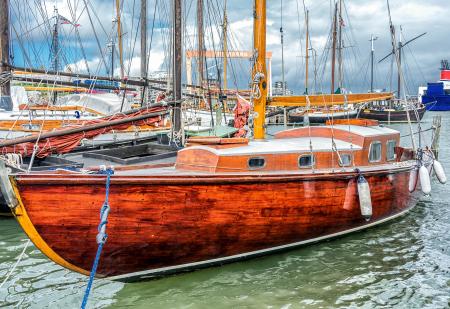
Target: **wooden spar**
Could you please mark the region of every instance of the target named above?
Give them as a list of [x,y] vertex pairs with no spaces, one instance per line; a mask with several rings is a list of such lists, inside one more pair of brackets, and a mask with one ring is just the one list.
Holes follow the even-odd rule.
[[338,62],[339,76],[338,85],[339,89],[342,89],[343,85],[343,48],[342,29],[343,25],[342,8],[342,4],[343,0],[339,0],[339,13],[338,17],[339,29],[339,36],[338,43],[339,41],[338,50]]
[[199,62],[197,63],[198,69],[198,85],[202,87],[203,87],[204,75],[204,61],[205,57],[204,53],[205,49],[204,42],[204,19],[203,14],[204,8],[204,4],[203,0],[197,0],[197,36],[198,34],[197,43],[197,49],[199,53],[197,60]]
[[333,24],[332,46],[332,54],[331,73],[331,94],[334,94],[335,90],[335,72],[336,54],[336,50],[337,30],[337,4],[336,2],[335,8]]
[[[181,0],[174,0],[173,21],[173,76],[173,85],[172,83],[173,97],[174,101],[178,101],[181,100],[182,91],[181,87],[182,61],[182,5]],[[175,105],[173,109],[173,114],[172,118],[173,128],[172,133],[176,132],[177,134],[181,129],[181,109],[179,105]]]
[[141,46],[141,60],[140,58],[141,66],[140,70],[141,72],[141,78],[146,80],[147,76],[147,0],[141,0],[140,24]]
[[[140,67],[141,65],[140,71],[141,79],[145,81],[147,78],[147,0],[141,0],[140,24],[140,30],[141,40],[140,45],[141,49],[140,62]],[[144,85],[141,91],[141,107],[147,103],[147,95],[146,86]]]
[[387,100],[392,99],[394,95],[391,93],[365,93],[363,94],[348,94],[344,95],[340,94],[334,94],[328,95],[324,94],[318,95],[308,95],[308,101],[306,96],[294,96],[276,97],[272,97],[266,105],[274,107],[278,106],[280,107],[293,106],[306,107],[310,102],[310,106],[321,107],[337,105],[354,104],[362,103],[366,102],[382,100]]
[[[70,128],[61,130],[57,130],[49,132],[43,132],[41,135],[37,134],[29,136],[22,137],[14,139],[0,141],[0,147],[4,147],[16,145],[24,143],[32,142],[36,142],[38,140],[44,140],[48,138],[57,137],[82,132],[95,130],[103,128],[108,127],[119,125],[127,123],[135,122],[154,117],[163,115],[168,113],[168,111],[164,111],[162,112],[158,112],[138,115],[130,118],[118,119],[90,125],[86,126],[82,126],[75,128]],[[125,114],[135,113],[140,110],[134,110],[122,114]],[[142,109],[143,110],[147,109],[147,107]],[[151,107],[157,107],[156,105]]]
[[224,8],[223,25],[223,76],[223,89],[226,91],[228,89],[227,80],[227,65],[228,59],[227,32],[228,25],[227,14],[227,1],[225,0]]
[[[10,72],[9,61],[10,56],[9,55],[10,46],[9,29],[9,0],[0,0],[0,73],[6,72]],[[0,87],[0,96],[5,96],[10,97],[10,82],[8,79],[5,84]]]
[[256,86],[259,90],[259,95],[254,98],[254,110],[255,114],[254,125],[254,139],[265,139],[265,117],[267,97],[267,82],[266,57],[266,0],[255,0],[254,25],[254,50],[256,51],[254,67],[253,66],[252,76],[253,83],[257,83]]
[[[136,91],[136,88],[122,87],[118,87],[103,85],[98,85],[96,84],[95,86],[89,85],[85,85],[81,84],[77,85],[72,82],[68,81],[53,80],[51,79],[38,78],[26,77],[15,76],[14,75],[13,80],[36,83],[47,83],[52,85],[56,87],[60,85],[69,86],[88,89],[98,89],[115,90],[119,90]],[[50,87],[48,91],[52,91],[52,87]]]
[[[34,74],[34,73],[50,75],[63,76],[72,77],[81,79],[82,78],[100,80],[106,80],[115,81],[127,84],[133,86],[149,86],[149,84],[156,84],[167,85],[166,81],[157,80],[153,79],[147,79],[144,81],[129,79],[112,78],[105,76],[97,76],[85,74],[80,74],[76,73],[48,71],[39,69],[32,68],[28,68],[6,65],[13,70],[15,74]],[[183,86],[193,88],[201,88],[200,86],[188,84],[183,84]],[[13,79],[19,78],[14,76]]]
[[119,45],[120,69],[120,76],[123,80],[124,76],[124,72],[123,57],[123,45],[122,38],[121,19],[121,15],[120,0],[116,0],[116,9],[117,27],[118,41]]
[[305,94],[308,94],[308,87],[309,61],[309,12],[310,11],[306,10],[305,22],[306,28],[306,58],[305,79]]

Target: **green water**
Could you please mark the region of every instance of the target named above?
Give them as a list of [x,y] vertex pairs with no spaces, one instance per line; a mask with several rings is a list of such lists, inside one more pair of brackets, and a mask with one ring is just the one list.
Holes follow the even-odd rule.
[[[433,181],[432,197],[423,197],[420,203],[409,214],[390,223],[334,240],[305,247],[285,253],[147,282],[125,284],[103,280],[96,280],[89,302],[89,308],[278,308],[282,309],[307,308],[450,308],[450,187]],[[39,308],[76,308],[80,306],[87,281],[86,277],[70,272],[49,261],[31,244],[9,280],[0,290],[0,307]],[[26,244],[26,237],[13,219],[0,219],[0,279],[5,276]],[[450,127],[450,114],[442,113],[443,119],[440,160],[450,175],[450,138],[447,134]],[[423,127],[428,129],[433,113],[428,113]],[[406,126],[395,126],[406,133]]]

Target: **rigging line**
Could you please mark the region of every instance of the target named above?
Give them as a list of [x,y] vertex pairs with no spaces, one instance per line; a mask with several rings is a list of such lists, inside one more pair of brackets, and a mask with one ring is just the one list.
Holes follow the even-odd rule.
[[90,9],[97,21],[100,26],[101,30],[103,31],[105,35],[108,35],[108,31],[106,30],[97,13],[97,12],[93,6],[93,3],[92,5],[91,0],[87,0],[87,3],[90,8]]
[[[17,38],[18,44],[19,42],[19,47],[21,48],[24,58],[25,56],[25,61],[28,62],[30,67],[32,66],[32,63],[27,52],[24,47],[23,42],[21,38]],[[16,38],[18,35],[17,31],[14,24],[14,22],[13,24],[12,22],[11,27],[13,31],[16,35]]]
[[[20,28],[18,32],[14,25],[14,23],[11,23],[14,28],[14,31],[19,41],[19,33],[25,32],[27,28],[26,28],[29,24],[21,20],[25,18],[25,17],[20,14],[17,13],[13,6],[9,7],[16,17]],[[28,48],[28,53],[26,57],[30,59],[28,55],[30,51],[33,53],[35,59],[39,59],[38,55],[39,55],[34,45],[33,44],[29,45],[24,44],[23,42],[23,38],[20,38],[19,45],[20,46],[21,44],[23,53],[26,54],[27,52],[25,46],[29,47]],[[32,41],[29,33],[28,33],[25,38],[26,41]],[[17,8],[20,12],[21,8],[20,5],[18,1],[16,1]],[[24,10],[27,11],[29,10]]]
[[[214,58],[216,65],[217,70],[219,70],[217,61],[216,52],[214,41],[215,39],[212,26],[211,17],[211,4],[209,0],[206,1],[207,13],[207,22],[209,22],[209,27],[208,27],[211,34],[210,41],[211,39],[212,48],[214,52]],[[214,121],[213,108],[212,103],[212,99],[210,85],[208,74],[209,69],[208,66],[208,61],[205,61],[206,72],[207,82],[208,102],[210,110],[211,122],[211,126],[213,127],[215,126]],[[220,80],[220,75],[218,72],[219,88],[221,83]]]
[[[239,90],[238,83],[237,72],[236,63],[240,70],[244,72],[248,72],[251,71],[251,67],[244,68],[241,61],[238,60],[240,59],[235,59],[231,58],[229,62],[230,65],[233,78],[233,82],[237,92]],[[243,45],[242,42],[239,42],[239,38],[237,37],[236,36],[232,30],[232,23],[228,23],[228,38],[229,48],[232,50],[239,50],[239,47]],[[250,75],[246,74],[247,77],[248,75],[248,83],[250,83]]]
[[348,11],[345,1],[343,1],[344,10],[347,22],[348,22],[348,27],[350,30],[351,38],[350,42],[353,42],[350,44],[354,45],[358,55],[357,54],[358,59],[360,59],[362,58],[362,54],[359,48],[359,46],[354,42],[357,42],[356,37]]
[[[80,49],[85,63],[86,69],[88,74],[90,74],[90,71],[86,55],[81,38],[78,28],[76,24],[74,24],[75,29],[75,33],[79,44],[80,45]],[[72,7],[71,2],[70,0],[67,0],[68,6],[72,16],[72,20],[75,20],[76,18],[76,14]],[[80,13],[80,18],[83,11],[83,9]]]
[[155,5],[153,14],[152,27],[150,37],[149,48],[148,53],[148,57],[147,55],[143,55],[147,57],[146,66],[147,64],[147,69],[146,71],[148,75],[149,69],[150,57],[152,49],[153,39],[155,24],[156,12],[157,10],[158,0],[155,0]]
[[22,37],[29,34],[35,30],[43,26],[44,24],[45,26],[45,22],[43,22],[34,27],[24,32],[19,36]]
[[[47,33],[48,39],[50,39],[52,34],[52,26],[50,23],[50,19],[47,13],[47,8],[46,1],[44,0],[43,1],[39,1],[39,6],[37,7],[41,9],[40,10],[41,17],[46,21],[47,27],[48,32]],[[38,2],[37,0],[35,0],[35,3]],[[49,49],[51,45],[52,44],[49,44]],[[44,6],[43,8],[42,4],[43,2]],[[50,40],[47,41],[50,42]]]
[[[87,59],[81,39],[77,25],[86,7],[84,7],[81,11],[79,16],[77,17],[75,12],[73,10],[70,0],[67,0],[70,12],[71,12],[73,23],[69,25],[72,25],[71,30],[68,35],[69,37],[74,29],[74,31],[80,45],[80,47],[85,64],[88,74],[90,74],[90,72],[88,64]],[[69,61],[63,55],[63,57],[66,61],[66,67],[69,63]]]
[[90,22],[91,27],[94,34],[95,39],[99,50],[100,51],[101,59],[105,67],[106,73],[109,77],[110,74],[109,69],[106,63],[105,56],[101,47],[101,46],[96,29],[94,26],[90,11],[88,7],[87,8],[87,4],[86,0],[83,0],[84,6],[86,10],[88,18]]
[[[230,63],[232,72],[234,85],[237,91],[239,90],[238,83],[239,82],[237,76],[238,72],[237,70],[239,69],[242,72],[251,72],[252,69],[251,64],[249,61],[245,62],[248,64],[244,67],[242,59],[231,59]],[[235,34],[232,28],[233,24],[229,23],[228,31],[229,35],[228,34],[229,39],[230,47],[233,50],[239,50],[239,47],[244,45],[243,44]],[[247,84],[249,84],[251,80],[251,74],[245,74],[246,77],[247,75]],[[237,63],[238,68],[236,66],[235,62],[236,63]]]
[[423,72],[410,46],[408,44],[407,47],[411,54],[416,65],[419,70],[420,73],[424,83],[425,82],[426,82],[425,74]]
[[[160,27],[159,34],[160,34],[163,47],[164,58],[162,66],[162,70],[168,73],[170,70],[169,64],[170,62],[169,60],[171,51],[170,42],[169,44],[168,39],[170,39],[167,26],[169,24],[168,21],[168,17],[167,19],[168,14],[164,15],[165,12],[167,13],[167,10],[165,11],[164,10],[166,3],[164,0],[160,6],[158,6],[158,18],[160,21]],[[166,21],[166,26],[163,27],[161,23],[162,20]],[[167,73],[166,79],[168,82],[169,78],[168,74]],[[167,86],[168,88],[168,83]]]
[[[40,31],[43,36],[43,41],[47,43],[47,48],[49,51],[50,47],[50,46],[48,38],[48,31],[47,32],[46,29],[43,29],[44,27],[42,28],[39,28]],[[34,18],[37,22],[39,20],[38,16],[34,9],[32,9],[29,2],[27,1],[24,2],[28,5],[28,10],[26,11],[30,12],[31,16],[32,14]],[[44,19],[43,20],[43,24],[46,26],[47,26],[48,20]],[[32,42],[32,41],[31,37],[28,36],[29,41]],[[41,48],[41,50],[46,47],[44,46],[44,44]],[[42,54],[39,50],[38,53],[38,54]],[[39,6],[37,9],[39,13]],[[48,30],[48,27],[45,27],[47,30]],[[42,16],[41,14],[41,18],[44,18]],[[38,62],[39,62],[39,60],[35,60]],[[43,63],[42,66],[44,66]]]
[[[130,52],[130,54],[128,60],[128,67],[126,71],[127,75],[130,76],[130,72],[131,68],[132,60],[134,56],[135,49],[137,41],[137,37],[139,33],[141,19],[139,14],[137,25],[134,28],[135,13],[135,6],[136,2],[137,1],[133,0],[132,13],[133,11],[131,19],[132,21],[131,27],[130,44],[129,48]],[[132,39],[132,30],[136,28],[134,42]],[[125,90],[124,93],[126,92]]]

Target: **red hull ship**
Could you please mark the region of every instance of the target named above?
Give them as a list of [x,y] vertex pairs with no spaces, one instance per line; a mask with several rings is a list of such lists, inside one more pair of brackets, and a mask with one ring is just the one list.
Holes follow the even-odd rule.
[[[220,139],[208,138],[190,140],[190,145],[179,152],[175,165],[137,166],[117,169],[112,177],[87,172],[59,171],[11,175],[8,179],[5,172],[0,173],[2,192],[21,226],[36,246],[53,261],[69,269],[88,275],[97,249],[96,240],[107,225],[108,242],[98,240],[101,257],[97,276],[119,280],[133,280],[225,263],[279,251],[370,227],[393,219],[405,213],[415,205],[415,192],[419,171],[423,192],[429,193],[429,177],[422,161],[423,152],[399,147],[400,135],[397,131],[381,127],[374,121],[350,120],[321,127],[307,127],[279,132],[272,140],[265,140],[265,112],[267,101],[267,83],[265,63],[265,41],[266,23],[265,0],[255,0],[254,28],[255,63],[253,73],[254,107],[254,141],[243,138]],[[110,206],[109,217],[102,212],[102,224],[98,235],[99,212],[105,198],[109,194]],[[305,97],[281,97],[268,103],[291,105]],[[339,102],[338,95],[323,96],[322,104],[332,106],[349,102]],[[109,192],[104,187],[110,178]],[[356,99],[361,100],[365,95],[359,95]]]
[[[408,189],[412,172],[416,167],[416,161],[398,162],[392,155],[393,147],[399,140],[398,132],[377,126],[363,127],[343,125],[325,127],[303,128],[280,132],[275,140],[250,142],[242,139],[220,140],[194,140],[197,144],[180,151],[175,166],[152,166],[117,169],[111,179],[109,196],[111,209],[108,221],[108,239],[98,271],[99,276],[122,280],[131,280],[223,263],[269,253],[344,234],[381,223],[405,213],[414,205],[414,196]],[[19,222],[38,248],[54,261],[72,270],[88,274],[95,255],[98,213],[105,196],[105,176],[66,172],[12,176],[14,190],[20,205],[13,210]],[[370,186],[372,214],[369,222],[362,214],[357,179],[362,173]],[[338,152],[326,150],[333,142],[328,136],[333,129]],[[375,149],[373,145],[382,145],[374,154],[370,154],[368,148]],[[370,155],[378,155],[374,164],[369,162]],[[310,140],[317,151],[309,152]],[[254,160],[258,166],[250,166]]]

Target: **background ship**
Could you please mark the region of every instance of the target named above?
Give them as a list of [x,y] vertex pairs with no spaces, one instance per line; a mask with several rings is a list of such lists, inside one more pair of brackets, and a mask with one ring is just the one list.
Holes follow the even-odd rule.
[[450,111],[450,65],[448,60],[441,60],[441,68],[440,81],[433,83],[428,83],[426,87],[419,87],[419,99],[421,99],[422,103],[426,105],[427,110],[434,111]]

